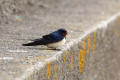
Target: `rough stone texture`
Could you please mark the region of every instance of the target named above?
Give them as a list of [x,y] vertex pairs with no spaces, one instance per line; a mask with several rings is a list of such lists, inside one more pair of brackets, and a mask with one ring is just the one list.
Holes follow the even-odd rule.
[[[61,53],[61,58],[59,54],[55,56],[57,57],[56,61],[52,61],[50,65],[51,65],[51,71],[50,75],[49,80],[54,80],[55,72],[54,68],[56,64],[57,66],[57,80],[79,80],[83,79],[88,80],[119,80],[120,78],[120,72],[119,68],[120,64],[119,59],[120,58],[119,54],[120,50],[119,51],[120,40],[120,36],[119,31],[120,27],[120,23],[119,21],[120,17],[117,18],[106,25],[101,26],[101,28],[99,28],[96,30],[90,33],[91,39],[91,44],[90,53],[87,52],[88,44],[87,45],[88,35],[83,38],[80,42],[71,46],[68,51],[68,54],[66,54],[66,50],[62,55]],[[85,66],[82,73],[79,72],[79,53],[80,49],[83,49],[82,41],[85,41],[86,43],[86,53],[85,62]],[[41,70],[39,70],[34,73],[37,73],[32,76],[34,77],[30,77],[30,79],[43,80],[47,80],[47,76],[46,78],[47,73],[48,65]],[[94,54],[93,52],[93,46],[94,36],[94,32],[96,32],[96,49]],[[69,66],[71,62],[71,58],[73,52],[73,66],[71,67]],[[62,68],[61,67],[62,64]],[[62,73],[61,71],[62,70]],[[39,76],[36,76],[37,75]]]
[[[62,50],[66,47],[68,43],[75,39],[79,37],[81,37],[92,28],[98,26],[92,26],[94,25],[105,19],[107,19],[120,10],[120,0],[87,0],[0,0],[0,73],[0,80],[13,80],[16,78],[21,79],[21,76],[25,75],[27,79],[30,76],[30,80],[41,80],[42,75],[39,75],[40,70],[38,68],[38,71],[34,69],[37,72],[35,76],[35,72],[32,73],[31,76],[27,74],[26,72],[28,72],[30,68],[35,66],[38,62],[42,64],[45,64],[47,59],[52,57],[53,56],[62,51],[45,50],[47,48],[43,46],[33,47],[23,47],[21,44],[26,42],[32,39],[38,38],[45,34],[46,34],[62,27],[67,29],[69,33],[67,37],[67,42],[65,46],[61,47]],[[67,64],[68,63],[64,64],[63,63],[64,71],[62,75],[58,74],[59,79],[63,80],[61,79],[67,80],[68,78],[72,80],[74,79],[76,80],[80,79],[95,80],[95,79],[102,80],[100,79],[109,80],[119,80],[119,68],[118,70],[119,62],[118,60],[119,56],[119,49],[114,47],[118,46],[119,38],[118,38],[112,34],[114,33],[110,32],[110,30],[117,30],[117,28],[113,28],[109,27],[111,28],[106,29],[106,31],[103,30],[105,34],[105,37],[108,36],[108,38],[104,38],[104,35],[100,35],[97,39],[98,42],[102,42],[107,44],[102,45],[102,43],[97,43],[96,46],[103,50],[97,50],[96,54],[95,55],[90,57],[91,58],[89,62],[88,63],[86,59],[86,64],[84,72],[81,76],[78,71],[77,61],[76,59],[75,67],[72,72],[67,68]],[[80,46],[73,46],[76,47],[74,51],[76,57]],[[62,56],[61,59],[57,61],[54,62],[59,65],[62,63]],[[112,46],[108,46],[106,45],[112,43],[112,39],[114,40]],[[42,74],[45,75],[42,80],[46,79],[46,74]],[[46,67],[44,67],[43,72],[44,73],[45,73]],[[92,65],[93,63],[94,65],[94,59],[95,61],[96,66]],[[102,32],[102,30],[99,32],[98,30],[97,34]],[[110,55],[106,54],[108,53],[112,55]],[[54,66],[54,63],[50,63],[53,64]],[[53,79],[52,76],[51,79]],[[69,58],[68,61],[69,63]]]

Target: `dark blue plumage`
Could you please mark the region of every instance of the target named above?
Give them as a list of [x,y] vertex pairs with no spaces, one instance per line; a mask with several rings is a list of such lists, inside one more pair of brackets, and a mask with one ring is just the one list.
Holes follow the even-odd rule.
[[31,46],[44,45],[48,45],[49,44],[58,42],[62,40],[66,37],[67,33],[67,31],[66,30],[61,28],[61,29],[58,30],[47,35],[42,36],[42,38],[38,39],[36,39],[32,42],[31,43],[23,44],[23,46]]

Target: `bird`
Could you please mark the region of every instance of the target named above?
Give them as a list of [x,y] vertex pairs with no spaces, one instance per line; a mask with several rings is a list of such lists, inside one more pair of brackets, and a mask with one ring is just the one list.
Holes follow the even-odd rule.
[[67,30],[63,29],[65,28],[62,28],[58,29],[58,30],[46,35],[43,35],[42,38],[35,39],[31,42],[23,44],[21,45],[26,46],[33,46],[44,45],[48,47],[49,48],[57,49],[59,47],[64,45],[66,41]]

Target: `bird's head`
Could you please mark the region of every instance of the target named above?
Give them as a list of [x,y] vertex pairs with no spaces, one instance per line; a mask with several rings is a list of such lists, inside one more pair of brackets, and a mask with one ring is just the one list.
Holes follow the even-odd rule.
[[62,28],[57,31],[63,36],[66,37],[67,33],[68,32],[64,29]]

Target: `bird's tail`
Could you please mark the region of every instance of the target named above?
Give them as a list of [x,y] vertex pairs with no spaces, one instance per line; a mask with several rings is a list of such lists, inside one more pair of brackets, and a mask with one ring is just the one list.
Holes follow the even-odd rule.
[[34,46],[36,44],[30,43],[25,43],[27,44],[22,44],[22,46]]
[[24,44],[21,45],[25,46],[32,46],[43,45],[43,42],[41,41],[35,41],[33,42],[28,43]]

